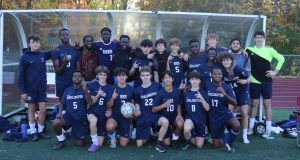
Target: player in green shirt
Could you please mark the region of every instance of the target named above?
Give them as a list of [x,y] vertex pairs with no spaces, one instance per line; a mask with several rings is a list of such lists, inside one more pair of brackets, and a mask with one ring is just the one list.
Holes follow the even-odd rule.
[[[263,31],[259,31],[254,34],[255,47],[248,47],[246,50],[249,55],[251,64],[250,87],[250,95],[252,107],[249,126],[248,135],[253,134],[253,129],[255,121],[255,118],[257,114],[257,109],[260,102],[260,94],[263,98],[263,102],[265,110],[266,118],[266,131],[263,135],[264,139],[270,137],[271,133],[272,109],[271,110],[272,87],[272,79],[278,72],[281,68],[285,60],[285,58],[275,50],[273,48],[265,46],[265,34]],[[278,61],[275,69],[271,69],[271,62],[274,58]]]

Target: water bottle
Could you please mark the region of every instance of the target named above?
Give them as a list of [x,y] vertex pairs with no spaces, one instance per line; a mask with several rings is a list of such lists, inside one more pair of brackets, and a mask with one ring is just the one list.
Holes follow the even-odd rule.
[[22,139],[27,139],[27,126],[29,126],[25,123],[22,123],[21,126]]

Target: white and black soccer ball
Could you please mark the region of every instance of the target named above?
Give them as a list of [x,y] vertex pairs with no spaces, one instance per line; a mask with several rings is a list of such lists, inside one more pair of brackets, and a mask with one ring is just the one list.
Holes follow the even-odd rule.
[[124,117],[132,117],[135,110],[135,107],[133,103],[128,102],[124,103],[121,107],[121,112]]

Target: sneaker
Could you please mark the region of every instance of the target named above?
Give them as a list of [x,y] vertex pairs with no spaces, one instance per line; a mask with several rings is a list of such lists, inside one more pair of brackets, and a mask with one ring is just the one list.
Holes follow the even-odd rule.
[[234,147],[229,145],[229,144],[226,143],[225,146],[226,147],[228,152],[232,154],[236,152],[235,151]]
[[52,147],[52,150],[58,150],[64,147],[65,145],[64,141],[60,141]]
[[181,147],[181,150],[186,151],[184,150],[188,150],[191,146],[191,144],[189,143],[185,143],[184,146]]
[[270,131],[266,131],[262,136],[264,138],[269,138],[271,136],[271,132]]
[[44,139],[50,139],[51,137],[45,132],[40,132],[39,134],[38,132],[38,137]]
[[110,148],[112,148],[112,149],[117,147],[116,142],[116,138],[112,139],[110,141]]
[[253,128],[249,128],[247,132],[247,135],[253,135],[254,133]]
[[167,151],[165,147],[159,144],[156,144],[155,149],[161,153],[163,153]]
[[250,142],[247,138],[243,138],[243,143],[245,144],[249,144]]
[[38,141],[39,139],[37,133],[33,133],[35,134],[32,134],[32,136],[31,140],[34,141]]
[[89,152],[94,152],[98,150],[99,148],[99,146],[94,144],[91,144],[89,148],[88,149]]

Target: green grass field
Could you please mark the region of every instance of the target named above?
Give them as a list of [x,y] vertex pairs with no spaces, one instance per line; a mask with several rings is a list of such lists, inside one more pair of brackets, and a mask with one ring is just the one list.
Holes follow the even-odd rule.
[[[27,142],[21,143],[0,141],[0,160],[29,160],[33,159],[50,160],[59,160],[64,159],[69,160],[87,160],[91,159],[106,160],[113,160],[115,159],[120,160],[124,159],[129,160],[180,160],[217,159],[221,159],[223,160],[228,159],[232,160],[236,159],[267,160],[283,160],[281,159],[293,160],[300,159],[300,149],[296,147],[296,139],[283,138],[280,134],[278,135],[273,134],[275,138],[274,140],[268,140],[255,136],[250,136],[249,139],[251,143],[247,145],[243,144],[241,134],[236,140],[235,144],[236,154],[228,154],[224,148],[217,149],[213,149],[210,144],[206,144],[203,149],[199,149],[193,148],[187,151],[182,151],[178,149],[168,149],[167,153],[158,153],[152,146],[152,141],[141,148],[137,148],[132,140],[131,144],[126,148],[109,149],[109,147],[106,143],[100,150],[95,153],[88,153],[87,151],[88,145],[80,148],[75,146],[71,139],[67,140],[67,144],[64,149],[57,151],[51,150],[52,146],[56,143],[56,139],[51,128],[48,128],[49,131],[52,136],[52,140],[41,140],[38,142]],[[277,121],[287,119],[292,112],[292,109],[274,109],[273,112],[274,120]]]

